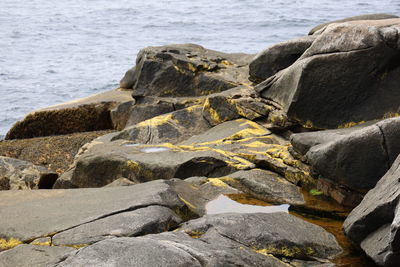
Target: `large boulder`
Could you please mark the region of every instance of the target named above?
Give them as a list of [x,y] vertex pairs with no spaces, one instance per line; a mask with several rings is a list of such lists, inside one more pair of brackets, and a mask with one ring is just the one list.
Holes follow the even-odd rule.
[[[58,190],[0,191],[1,205],[0,216],[7,219],[2,221],[0,228],[0,251],[12,248],[22,243],[27,243],[41,237],[54,236],[54,244],[86,246],[86,243],[79,243],[84,241],[89,243],[106,238],[117,236],[127,236],[142,233],[156,233],[163,229],[167,230],[177,224],[182,219],[186,219],[194,215],[185,203],[190,203],[181,199],[187,199],[185,195],[196,195],[196,190],[188,184],[182,181],[178,188],[175,182],[160,180],[133,186],[88,189]],[[134,219],[136,223],[128,223],[130,219]]]
[[241,54],[228,54],[206,49],[198,45],[190,44],[182,44],[178,45],[171,45],[156,47],[148,47],[140,51],[136,60],[136,66],[128,71],[120,83],[121,88],[133,89],[133,96],[171,96],[175,97],[190,96],[200,96],[223,91],[239,85],[248,83],[247,75],[248,71],[248,63],[253,55]]
[[[301,154],[312,167],[314,171],[326,179],[340,186],[362,194],[373,188],[378,181],[388,170],[400,152],[400,144],[398,141],[400,129],[400,118],[391,118],[375,123],[371,122],[348,128],[295,134],[291,136],[291,142],[295,151]],[[344,203],[345,201],[339,195],[333,197],[338,201]],[[333,193],[327,187],[325,193]]]
[[351,21],[364,20],[378,20],[394,18],[398,18],[398,16],[389,14],[381,13],[377,13],[379,14],[370,14],[355,16],[343,19],[333,21],[321,24],[316,26],[312,29],[310,30],[309,35],[312,35],[318,32],[319,33],[325,29],[328,25],[335,23],[339,23]]
[[60,135],[81,132],[102,130],[109,129],[113,129],[113,124],[110,115],[110,110],[119,104],[128,101],[132,99],[130,90],[115,89],[113,90],[97,94],[84,98],[30,112],[23,120],[16,123],[9,131],[6,136],[6,139],[19,139],[55,135]]
[[208,215],[197,220],[190,221],[175,232],[132,238],[118,238],[99,242],[91,246],[82,249],[78,253],[67,258],[60,266],[81,266],[90,264],[101,266],[111,263],[121,266],[226,266],[287,266],[293,260],[300,259],[308,261],[309,265],[326,263],[326,259],[332,258],[339,254],[341,250],[334,237],[321,228],[285,213],[276,213],[268,214],[254,213],[252,214],[230,214]]
[[57,173],[49,170],[44,167],[35,165],[33,163],[17,159],[5,157],[0,157],[0,190],[9,190],[32,189],[51,189],[58,177]]
[[311,45],[316,38],[315,36],[305,36],[288,41],[277,44],[270,47],[260,52],[251,62],[249,66],[249,70],[250,80],[255,83],[259,83],[263,81],[269,77],[275,74],[281,70],[286,68],[293,64]]
[[398,157],[390,169],[375,186],[375,187],[367,193],[362,201],[350,214],[343,225],[344,231],[348,238],[363,249],[367,255],[373,259],[378,265],[385,266],[397,266],[400,261],[400,164],[400,157]]
[[287,116],[289,120],[296,122],[305,127],[318,129],[335,128],[349,124],[383,118],[397,115],[399,110],[400,91],[398,89],[400,69],[398,63],[400,53],[398,43],[398,32],[400,28],[400,19],[357,21],[329,25],[323,33],[317,36],[313,43],[294,64],[272,76],[260,84],[256,88],[264,98],[274,102]]

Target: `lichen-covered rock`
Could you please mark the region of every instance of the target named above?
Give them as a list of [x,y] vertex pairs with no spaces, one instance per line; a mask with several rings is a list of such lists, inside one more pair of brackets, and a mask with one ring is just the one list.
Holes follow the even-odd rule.
[[294,64],[267,79],[256,87],[263,97],[274,102],[281,110],[287,114],[288,119],[305,127],[318,129],[335,128],[351,123],[355,123],[388,117],[396,115],[399,110],[400,93],[398,89],[400,69],[398,62],[400,51],[398,44],[398,31],[400,31],[400,19],[356,21],[329,25],[322,34],[318,35],[312,44]]
[[345,221],[343,227],[345,233],[350,240],[361,247],[369,257],[371,257],[378,265],[385,266],[397,266],[400,261],[400,164],[400,157],[398,157],[390,169],[379,181],[374,188],[367,193],[361,203],[353,210]]
[[6,136],[6,139],[19,139],[55,135],[60,135],[81,132],[113,129],[113,126],[110,115],[110,110],[120,103],[132,100],[131,93],[129,90],[117,89],[97,94],[84,98],[34,111],[30,113],[22,120],[16,123],[9,131]]
[[362,20],[378,20],[394,18],[398,18],[398,16],[390,14],[379,13],[377,14],[370,14],[355,16],[343,19],[333,21],[321,24],[316,26],[312,29],[310,30],[309,35],[312,35],[318,32],[319,33],[325,29],[328,25],[335,23],[339,23],[351,21]]
[[[377,182],[388,170],[400,152],[400,144],[398,141],[398,134],[400,131],[400,118],[391,118],[375,123],[370,122],[349,128],[296,134],[292,135],[291,140],[294,149],[301,154],[305,156],[305,160],[310,164],[315,171],[323,177],[342,187],[361,193],[365,193],[374,187]],[[331,194],[334,198],[343,203],[345,200]]]
[[247,76],[248,70],[248,63],[253,55],[241,54],[228,54],[206,49],[198,45],[190,44],[181,44],[179,45],[171,45],[156,47],[148,47],[140,51],[136,60],[136,66],[128,71],[125,75],[120,84],[121,88],[133,88],[133,96],[170,96],[174,97],[191,96],[200,96],[223,91],[248,82]]
[[255,83],[259,83],[263,81],[269,77],[286,68],[293,64],[304,52],[305,50],[309,48],[316,37],[314,36],[305,36],[288,41],[276,44],[260,52],[251,62],[249,66],[249,79]]
[[0,157],[0,190],[10,190],[33,189],[51,189],[58,177],[57,173],[49,170],[44,167],[35,165],[33,163],[17,159],[5,157]]

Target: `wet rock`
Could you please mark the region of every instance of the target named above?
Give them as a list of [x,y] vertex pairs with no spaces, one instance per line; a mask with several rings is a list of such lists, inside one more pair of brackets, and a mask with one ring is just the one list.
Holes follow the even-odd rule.
[[310,30],[309,35],[313,35],[313,34],[322,32],[328,25],[335,23],[339,23],[352,21],[361,20],[378,20],[394,18],[398,18],[398,16],[387,14],[381,13],[383,14],[369,14],[356,16],[338,20],[333,21],[322,24],[316,26],[312,29]]
[[60,174],[64,173],[73,162],[75,156],[80,148],[87,143],[100,136],[110,133],[110,131],[93,131],[95,132],[74,133],[74,134],[23,139],[6,140],[0,141],[0,156],[4,156],[14,158],[31,162],[37,165],[41,165]]
[[12,158],[4,157],[0,157],[0,190],[10,190],[33,189],[51,189],[58,177],[57,173],[49,170],[44,167],[35,165],[33,163],[25,161]]
[[247,77],[248,67],[247,65],[252,55],[240,54],[227,54],[203,48],[202,46],[191,44],[182,44],[178,45],[171,45],[156,47],[148,47],[140,51],[137,57],[135,68],[128,71],[119,85],[124,88],[133,88],[133,96],[171,96],[175,97],[190,96],[200,96],[223,91],[248,82]]
[[345,233],[350,240],[361,247],[369,257],[371,257],[378,265],[385,266],[397,266],[400,261],[400,203],[400,188],[399,184],[400,166],[400,157],[398,157],[390,169],[379,181],[374,188],[367,193],[361,203],[353,210],[345,221],[343,227]]
[[128,237],[144,235],[152,233],[157,233],[166,231],[177,226],[182,220],[169,208],[161,206],[149,206],[144,208],[140,208],[133,211],[128,211],[83,224],[57,234],[52,237],[52,245],[59,246],[65,245],[78,247],[81,246],[86,246],[102,240],[117,237],[128,236]]
[[110,116],[110,110],[120,103],[132,100],[131,91],[127,90],[116,89],[107,92],[101,93],[84,98],[61,104],[34,111],[28,114],[23,120],[16,123],[9,131],[6,136],[6,139],[19,139],[55,135],[60,135],[81,132],[103,130],[113,128]]
[[287,257],[305,259],[319,258],[332,259],[342,251],[335,238],[335,237],[320,227],[304,221],[296,217],[283,212],[269,213],[239,214],[231,213],[204,216],[198,219],[192,220],[183,224],[180,230],[190,235],[197,235],[203,240],[210,243],[218,242],[221,237],[225,238],[251,248],[259,253],[272,255],[276,257]]
[[316,37],[314,36],[305,36],[288,41],[277,44],[270,47],[260,52],[251,62],[249,66],[249,79],[255,83],[259,83],[283,69],[287,68],[291,65],[303,54],[305,50],[309,48]]
[[239,188],[246,193],[256,198],[272,203],[287,203],[293,205],[301,205],[305,204],[304,199],[298,187],[296,186],[277,174],[266,170],[256,169],[252,169],[252,170],[236,172],[228,176],[220,179],[229,184],[233,180],[239,182],[241,185],[234,184]]
[[[307,161],[318,174],[334,183],[360,193],[364,193],[368,190],[373,188],[377,182],[388,170],[392,164],[395,158],[400,152],[397,134],[400,130],[400,118],[391,118],[375,123],[368,123],[349,128],[296,134],[292,135],[291,140],[294,149],[305,157]],[[340,195],[334,198],[340,200]]]
[[[79,238],[74,235],[74,231],[78,232],[85,227],[84,225],[93,223],[93,228],[87,234],[94,233],[94,234],[106,232],[112,229],[117,230],[125,225],[126,217],[137,217],[137,214],[128,213],[152,206],[162,206],[180,215],[181,219],[194,215],[180,198],[181,193],[191,194],[196,195],[195,189],[189,186],[180,185],[179,191],[175,189],[174,183],[159,180],[132,186],[90,189],[17,191],[1,191],[2,206],[0,210],[0,217],[9,219],[1,221],[0,230],[0,250],[9,249],[21,243],[41,237],[57,234],[70,229],[71,233],[69,239]],[[141,220],[136,222],[136,229],[133,223],[131,227],[139,231],[151,232],[153,230],[157,232],[164,227],[167,216],[163,213],[155,214],[154,210],[143,210],[150,218],[139,217]],[[129,232],[124,227],[122,233]],[[106,226],[106,222],[115,224]],[[82,235],[82,239],[89,237]],[[175,217],[171,216],[172,223]],[[63,240],[67,240],[63,234]],[[158,221],[162,225],[157,225]]]
[[27,267],[36,266],[40,267],[53,266],[58,263],[64,260],[71,254],[75,252],[75,249],[67,247],[54,247],[46,246],[28,245],[24,244],[16,247],[8,251],[0,252],[0,265],[4,267],[13,267],[17,266],[22,267]]
[[[327,27],[325,31],[317,37],[313,43],[295,63],[259,84],[256,88],[264,98],[274,102],[286,114],[288,119],[305,127],[317,129],[336,128],[360,122],[390,117],[398,114],[400,94],[398,88],[400,69],[397,64],[400,53],[397,44],[398,40],[397,35],[400,28],[400,19],[354,21],[341,24],[333,24]],[[341,73],[339,79],[337,73]]]

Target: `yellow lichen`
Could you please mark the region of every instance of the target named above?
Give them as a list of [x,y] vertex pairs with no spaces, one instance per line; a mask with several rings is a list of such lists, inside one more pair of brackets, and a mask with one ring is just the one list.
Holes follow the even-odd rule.
[[188,231],[190,232],[186,232],[191,238],[195,238],[196,239],[201,237],[204,233],[199,231]]
[[61,246],[69,247],[73,248],[78,249],[89,246],[88,244],[66,244],[68,245],[63,245]]
[[180,200],[184,203],[185,203],[185,205],[189,207],[191,209],[196,209],[196,207],[188,201],[182,197],[180,196],[179,195]]
[[358,122],[349,122],[339,125],[338,128],[348,128],[359,125],[365,123],[365,121],[362,121]]
[[398,117],[400,116],[400,113],[390,112],[386,113],[385,113],[383,117],[383,119]]
[[227,60],[222,60],[220,63],[227,66],[230,66],[235,65],[233,63]]
[[50,241],[42,242],[38,242],[38,241],[30,243],[30,244],[34,245],[45,246],[51,246],[51,241],[49,240]]
[[23,243],[23,242],[19,240],[14,238],[10,238],[9,240],[4,239],[0,239],[0,251],[5,250],[7,250],[15,247]]
[[303,127],[309,129],[313,129],[314,127],[313,123],[309,120],[307,120],[303,125]]
[[301,256],[305,253],[304,252],[301,248],[295,246],[291,247],[284,246],[280,247],[268,246],[267,248],[259,249],[254,250],[258,253],[265,255],[276,255],[280,256],[293,257],[293,258]]
[[136,172],[139,172],[140,168],[139,164],[137,162],[130,160],[129,159],[126,163],[129,168]]
[[220,179],[218,178],[208,178],[207,181],[209,183],[213,185],[213,186],[220,187],[228,187],[228,185]]
[[211,105],[209,100],[208,97],[204,103],[203,108],[203,112],[208,112],[209,115],[212,120],[215,124],[219,124],[223,122],[223,121],[220,117],[217,111],[211,107]]
[[141,122],[137,124],[137,126],[142,127],[152,127],[162,125],[168,123],[175,122],[173,123],[177,123],[179,122],[174,119],[173,120],[172,114],[165,114],[167,115],[163,115],[157,116],[152,118]]

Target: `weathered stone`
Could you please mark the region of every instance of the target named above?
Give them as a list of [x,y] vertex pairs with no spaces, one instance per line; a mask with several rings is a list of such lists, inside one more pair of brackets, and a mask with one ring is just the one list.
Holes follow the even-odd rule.
[[102,240],[114,237],[119,237],[126,236],[130,237],[163,232],[175,227],[182,221],[171,209],[160,206],[149,206],[144,208],[140,208],[133,211],[127,211],[113,215],[80,225],[57,234],[52,237],[52,245],[58,246],[62,245],[75,246],[86,246]]
[[333,21],[322,24],[316,26],[312,29],[310,30],[309,35],[310,35],[314,34],[318,32],[319,33],[325,29],[328,25],[335,23],[339,23],[351,21],[362,20],[378,20],[394,18],[398,18],[398,16],[387,14],[381,13],[383,14],[369,14],[351,17],[343,19]]
[[77,133],[66,135],[53,136],[24,139],[4,140],[0,141],[0,156],[4,156],[14,158],[31,162],[37,165],[41,165],[60,174],[67,170],[72,163],[75,156],[78,152],[79,148],[85,144],[100,136],[110,133],[109,129],[108,131],[100,131]]
[[140,51],[136,60],[136,65],[134,69],[129,70],[119,85],[125,88],[133,88],[133,96],[171,96],[175,97],[188,96],[200,96],[223,91],[241,84],[248,83],[247,77],[248,67],[247,65],[252,55],[240,54],[227,54],[207,49],[197,45],[191,44],[181,44],[156,47],[148,47]]
[[110,187],[123,186],[127,186],[134,185],[135,183],[128,179],[124,178],[121,178],[117,179],[103,187]]
[[[82,226],[89,223],[93,223],[104,218],[103,222],[109,220],[113,222],[113,218],[105,219],[105,218],[151,206],[162,206],[170,209],[184,218],[190,214],[189,208],[180,198],[181,191],[191,191],[186,194],[196,194],[195,189],[189,185],[185,187],[181,184],[179,190],[175,190],[174,183],[159,180],[132,186],[89,189],[57,190],[13,191],[0,191],[1,202],[0,217],[5,218],[0,225],[0,236],[5,239],[0,239],[0,250],[9,249],[23,242],[45,236],[53,235],[64,231]],[[103,225],[100,221],[95,228],[100,230]],[[114,217],[116,221],[125,221],[120,217]],[[107,228],[112,230],[112,225]],[[144,221],[149,220],[142,217]]]
[[385,266],[397,266],[400,261],[400,188],[399,180],[400,170],[400,157],[398,157],[390,169],[379,181],[374,188],[367,193],[361,203],[353,210],[345,221],[343,227],[344,231],[348,238],[363,249],[367,255],[373,259],[378,265]]
[[319,258],[332,259],[342,251],[334,236],[320,227],[304,221],[296,217],[283,212],[273,213],[237,214],[233,213],[209,215],[184,223],[179,230],[191,235],[196,235],[206,242],[211,243],[217,242],[222,237],[224,237],[240,244],[240,245],[250,247],[260,253],[265,254],[269,254],[279,257],[286,257],[306,259]]
[[[332,24],[323,32],[294,64],[267,79],[256,87],[263,97],[274,102],[281,110],[287,114],[288,119],[308,128],[322,129],[329,128],[335,128],[351,124],[393,116],[398,113],[400,94],[398,88],[400,69],[397,63],[400,53],[398,45],[398,30],[400,30],[400,19],[356,21],[339,24]],[[336,76],[340,72],[340,77]]]
[[33,266],[42,267],[53,266],[62,261],[70,255],[74,253],[76,249],[65,247],[56,247],[44,246],[30,245],[22,244],[10,250],[6,251],[0,252],[0,266],[5,267],[29,267]]
[[328,179],[337,184],[362,193],[374,187],[377,182],[388,170],[392,164],[395,158],[400,152],[400,147],[397,136],[400,131],[400,118],[392,118],[378,122],[374,124],[368,123],[349,128],[296,134],[292,135],[291,140],[294,149],[303,155],[316,172],[324,178]]
[[34,111],[28,114],[23,120],[16,123],[6,135],[6,139],[19,139],[36,137],[54,135],[71,134],[69,133],[92,131],[110,129],[114,129],[110,117],[110,110],[120,103],[132,100],[131,91],[127,90],[116,89],[111,91],[101,93],[84,98],[61,104]]
[[263,81],[269,77],[286,68],[293,64],[304,52],[305,50],[309,48],[316,37],[314,36],[305,36],[288,41],[277,44],[270,47],[260,52],[251,62],[249,66],[249,79],[255,83],[259,83]]
[[240,185],[235,184],[238,188],[256,198],[272,203],[287,203],[293,205],[301,205],[305,204],[304,199],[298,187],[296,186],[277,174],[269,171],[258,169],[254,169],[247,171],[241,171],[233,173],[226,177],[221,178],[221,180],[229,184],[233,180],[240,183]]
[[282,262],[278,259],[269,255],[263,255],[255,252],[248,248],[236,243],[222,240],[218,244],[208,243],[191,237],[183,233],[164,233],[157,235],[148,235],[143,237],[129,238],[119,238],[102,241],[81,250],[74,256],[69,257],[66,261],[62,262],[59,266],[84,266],[88,265],[105,266],[112,264],[119,266],[136,266],[140,267],[161,266],[194,266],[198,267],[205,266],[238,266],[283,267],[288,265]]
[[58,177],[57,173],[49,170],[44,167],[35,165],[33,163],[17,159],[5,157],[0,157],[0,190],[40,189],[51,189]]

